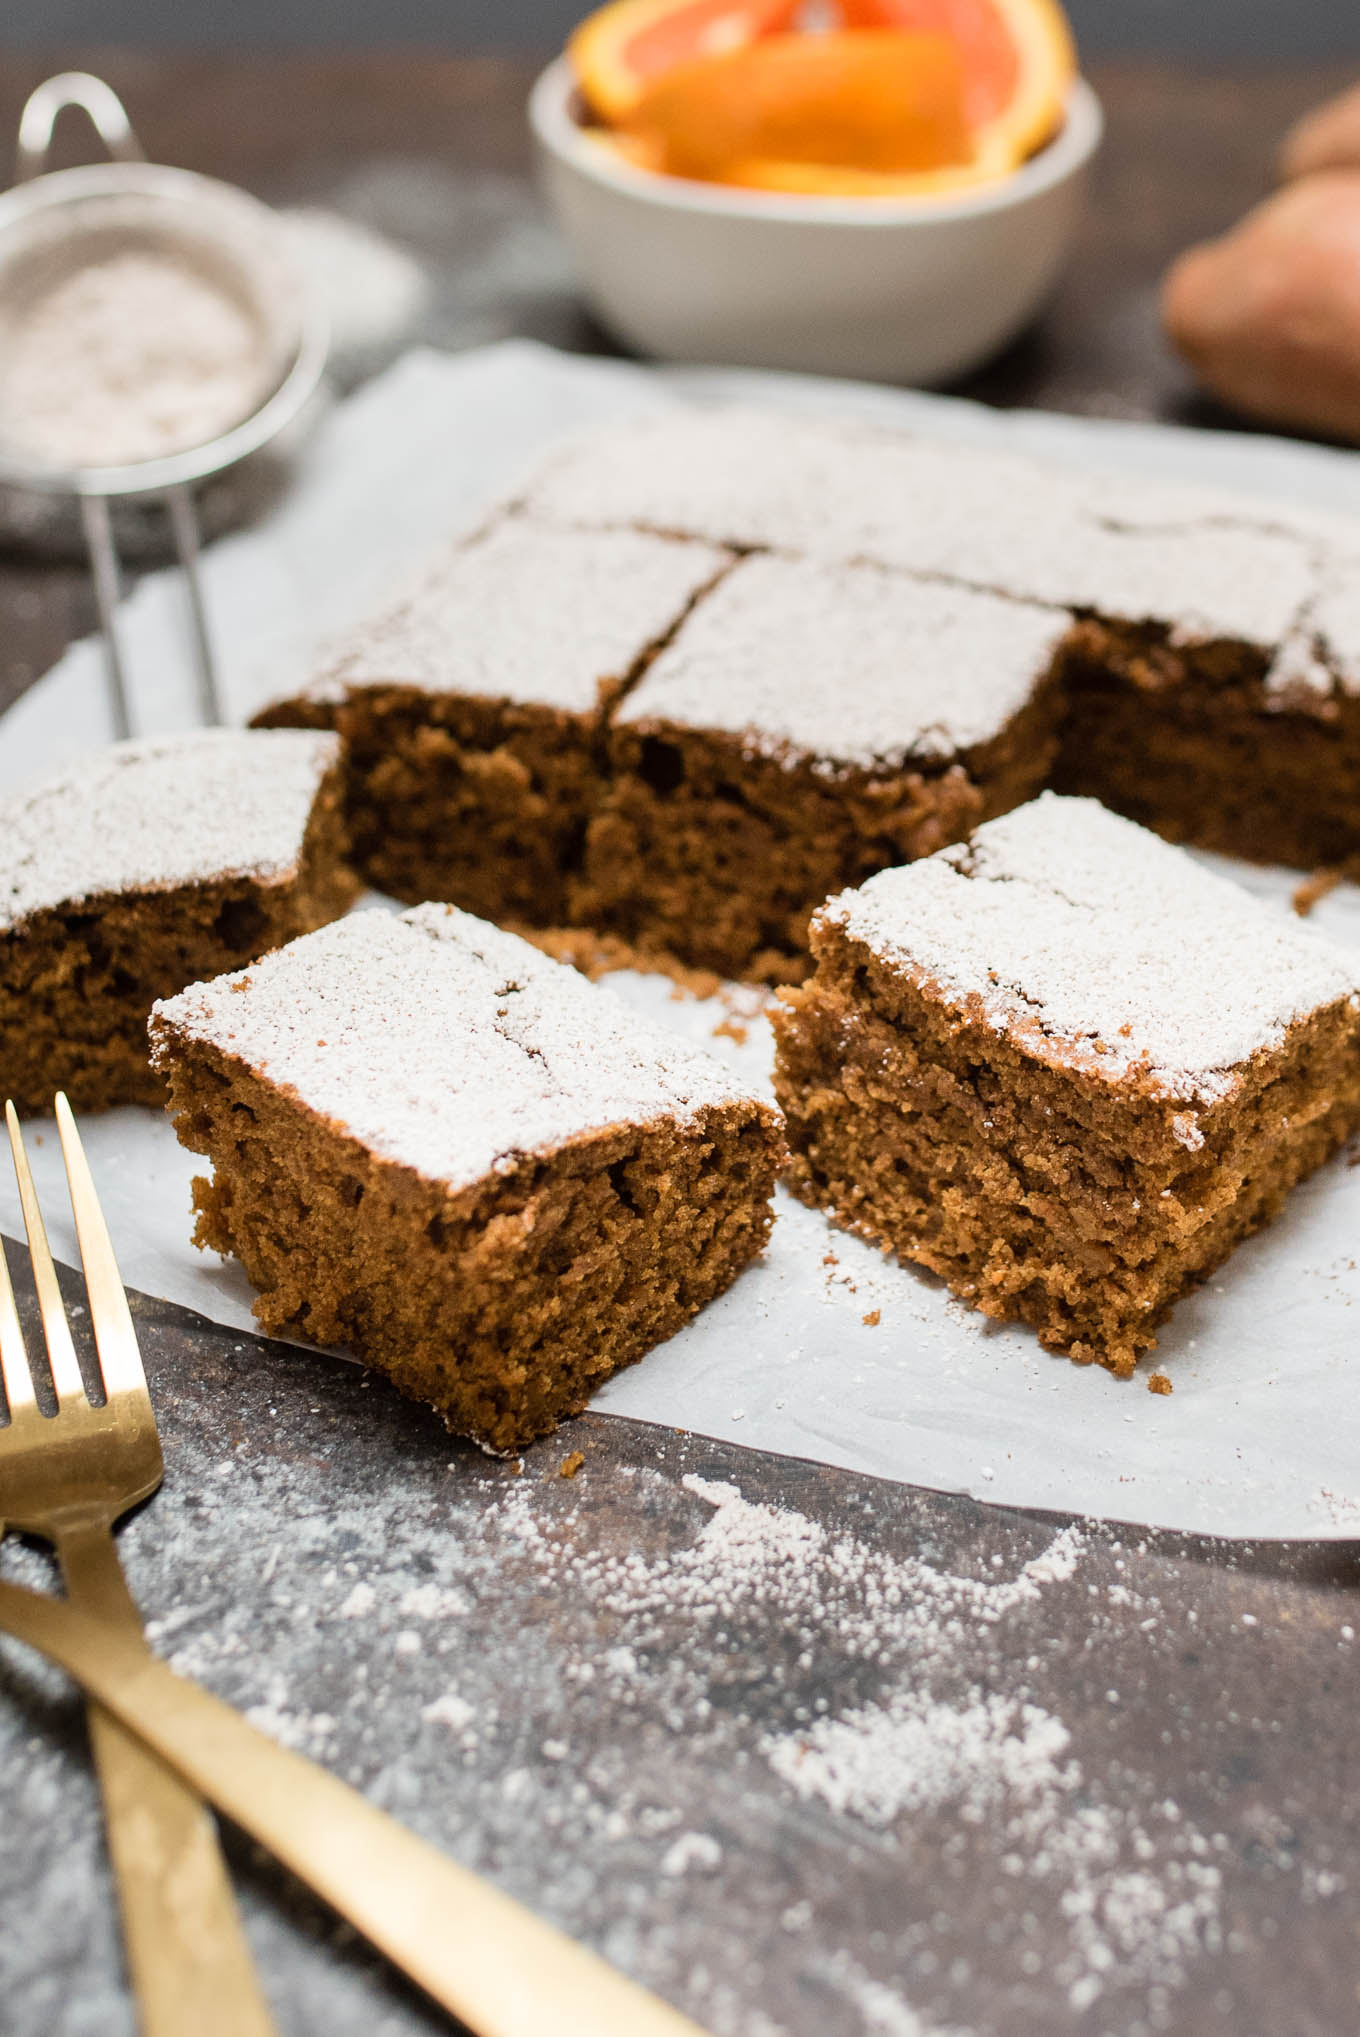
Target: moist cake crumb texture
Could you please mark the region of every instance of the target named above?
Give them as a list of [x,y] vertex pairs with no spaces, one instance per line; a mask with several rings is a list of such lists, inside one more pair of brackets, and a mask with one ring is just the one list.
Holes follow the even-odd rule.
[[880,869],[929,855],[1043,788],[1094,798],[1170,840],[1306,869],[1360,864],[1360,521],[1098,470],[811,413],[681,406],[560,445],[473,537],[449,549],[402,598],[330,648],[312,688],[263,712],[263,723],[337,727],[351,748],[350,824],[358,866],[372,884],[410,903],[439,897],[516,928],[589,928],[663,962],[780,983],[806,975],[808,918],[826,896]]
[[609,705],[680,623],[694,599],[732,563],[731,554],[710,546],[633,532],[593,534],[540,529],[518,518],[444,550],[400,600],[331,644],[318,683],[295,701],[277,703],[259,721],[333,727],[345,738],[349,767],[349,827],[356,863],[372,886],[408,903],[442,899],[503,923],[545,927],[566,923],[571,879],[579,868],[588,824],[602,797],[602,724]]
[[1356,961],[1094,803],[1049,795],[979,829],[971,844],[878,876],[830,902],[812,923],[816,975],[776,1013],[776,1093],[788,1117],[793,1192],[878,1244],[941,1275],[959,1296],[993,1318],[1026,1320],[1049,1349],[1129,1374],[1175,1301],[1280,1210],[1289,1192],[1360,1126],[1360,987]]
[[149,1062],[145,1027],[152,1004],[201,976],[232,968],[339,915],[352,902],[358,886],[346,856],[341,745],[331,733],[217,730],[120,744],[0,808],[0,1089],[25,1114],[46,1113],[60,1087],[78,1111],[165,1100]]
[[763,1248],[783,1136],[779,1115],[705,1054],[640,1021],[611,996],[514,936],[446,906],[424,906],[400,919],[364,912],[294,943],[241,974],[194,988],[156,1008],[151,1037],[182,1143],[210,1157],[213,1177],[195,1183],[199,1243],[239,1257],[258,1292],[256,1313],[264,1329],[346,1346],[438,1411],[449,1427],[496,1451],[514,1450],[582,1407],[606,1377],[677,1331]]

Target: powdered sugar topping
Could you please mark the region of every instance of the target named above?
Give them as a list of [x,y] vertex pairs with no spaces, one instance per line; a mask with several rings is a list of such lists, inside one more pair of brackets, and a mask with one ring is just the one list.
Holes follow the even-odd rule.
[[[737,408],[682,410],[624,426],[557,454],[524,498],[536,515],[584,527],[638,526],[837,561],[864,561],[1134,623],[1153,622],[1184,643],[1224,639],[1272,648],[1290,633],[1337,548],[1315,518],[1293,518],[1272,506],[1120,476],[1112,481],[1023,453],[951,443],[860,423]],[[1353,531],[1350,554],[1360,553],[1360,531]]]
[[375,911],[358,913],[296,941],[242,972],[196,986],[155,1008],[152,1040],[175,1034],[209,1042],[250,1066],[376,1153],[454,1190],[616,1124],[649,1125],[668,1118],[692,1125],[705,1110],[743,1102],[773,1124],[773,1107],[756,1101],[717,1061],[637,1017],[615,998],[520,939],[452,907],[425,904],[397,918]]
[[119,743],[0,807],[0,932],[37,913],[131,892],[158,892],[240,876],[276,883],[294,876],[317,790],[341,752],[336,736],[300,730],[241,731],[213,730]]
[[264,399],[277,372],[251,314],[215,281],[183,259],[130,246],[79,268],[11,311],[0,353],[0,431],[13,443],[52,467],[81,468],[134,464],[203,445],[244,420]]
[[729,554],[713,547],[636,532],[586,533],[544,529],[516,518],[443,550],[400,598],[332,644],[311,696],[335,697],[351,687],[398,684],[437,693],[537,704],[577,714],[594,714],[609,691],[627,679],[643,654],[671,631],[697,593],[729,563]]
[[[1232,1094],[1250,1056],[1278,1046],[1293,1022],[1341,1000],[1360,1013],[1355,960],[1149,834],[1091,801],[1048,795],[981,828],[971,842],[916,864],[882,873],[824,907],[824,917],[995,1027],[1019,1037],[1031,1052],[1116,1082],[1137,1077],[1168,1099],[1207,1104]],[[1193,1149],[1201,1136],[1192,1117],[1180,1129],[1181,1142]]]
[[865,567],[810,564],[766,555],[745,560],[697,607],[627,700],[616,719],[624,725],[656,720],[741,734],[746,749],[769,755],[809,753],[816,758],[868,768],[911,758],[943,759],[995,736],[1028,701],[1066,634],[1070,618],[1060,611]]

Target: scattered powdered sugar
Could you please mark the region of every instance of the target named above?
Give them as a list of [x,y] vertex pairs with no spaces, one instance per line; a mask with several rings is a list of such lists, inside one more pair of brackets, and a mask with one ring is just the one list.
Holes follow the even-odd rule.
[[1272,648],[1289,635],[1339,556],[1360,554],[1360,529],[1333,519],[1340,535],[1330,536],[1318,520],[1243,499],[1232,506],[1121,472],[1116,482],[1013,450],[985,449],[866,424],[735,407],[681,410],[625,424],[558,451],[522,497],[536,514],[597,529],[631,525],[842,562],[862,561],[1125,621],[1159,623],[1180,643],[1226,639]]
[[616,718],[625,725],[657,721],[740,734],[752,750],[777,757],[800,752],[835,764],[874,767],[915,758],[942,759],[994,737],[1028,702],[1070,627],[1067,614],[977,591],[888,573],[871,566],[836,566],[765,556],[740,563],[694,611],[643,677]]
[[[970,843],[877,876],[831,901],[822,914],[866,946],[1023,1041],[1028,1051],[1114,1082],[1138,1076],[1166,1098],[1209,1105],[1233,1094],[1243,1062],[1279,1045],[1296,1019],[1343,999],[1360,1010],[1354,958],[1096,802],[1047,795],[981,828]],[[1176,1135],[1192,1150],[1203,1137],[1195,1117],[1185,1114]]]
[[924,2017],[902,2000],[893,1989],[874,1979],[846,1952],[841,1951],[817,1961],[816,1970],[857,2012],[868,2037],[971,2037],[971,2033],[952,2025],[946,2027]]
[[[1021,1689],[1003,1696],[957,1674],[988,1628],[1007,1655],[1027,1646],[1005,1627],[1040,1610],[1044,1594],[1075,1579],[1087,1544],[1083,1530],[1069,1526],[1013,1574],[979,1578],[944,1571],[918,1555],[898,1556],[867,1537],[832,1531],[792,1508],[748,1501],[734,1484],[689,1475],[684,1487],[713,1510],[692,1541],[660,1558],[602,1551],[590,1538],[545,1534],[524,1491],[507,1493],[498,1517],[556,1589],[594,1610],[623,1641],[596,1659],[593,1673],[616,1703],[645,1698],[700,1750],[718,1715],[703,1670],[678,1663],[656,1643],[677,1617],[713,1635],[717,1660],[730,1633],[780,1633],[795,1658],[792,1673],[814,1670],[825,1635],[851,1684],[858,1664],[881,1680],[880,1694],[775,1730],[752,1728],[753,1749],[803,1803],[879,1835],[881,1843],[939,1862],[971,1844],[998,1855],[996,1872],[1015,1887],[1016,1909],[1045,1912],[1044,1941],[1053,1976],[1078,2014],[1116,1987],[1181,1988],[1197,1960],[1221,1944],[1222,1835],[1206,1835],[1171,1802],[1137,1804],[1126,1773],[1113,1797],[1075,1756],[1071,1726]],[[869,2031],[943,2037],[945,2032],[840,1952],[824,1952],[817,1969],[856,2008]],[[774,1656],[760,1710],[769,1712],[786,1675]],[[692,1833],[674,1838],[668,1858],[693,1864]],[[730,1701],[720,1711],[725,1730],[735,1723]],[[1133,1613],[1147,1602],[1126,1592]]]
[[421,1709],[421,1717],[425,1722],[438,1724],[460,1734],[470,1726],[475,1716],[475,1708],[456,1693],[448,1692],[427,1704]]
[[1060,1785],[1064,1775],[1059,1763],[1071,1740],[1065,1726],[1038,1707],[975,1691],[962,1707],[934,1702],[904,1691],[886,1705],[817,1722],[804,1734],[769,1739],[763,1749],[773,1768],[803,1797],[818,1795],[836,1812],[848,1811],[870,1824],[884,1828],[903,1814],[956,1803],[964,1820],[978,1823],[1008,1797],[1027,1802]]
[[722,1847],[710,1834],[688,1831],[679,1836],[668,1849],[661,1861],[661,1872],[670,1877],[678,1877],[692,1871],[712,1872],[720,1865],[722,1858]]
[[245,970],[190,989],[154,1008],[153,1049],[173,1035],[213,1042],[377,1153],[450,1188],[465,1186],[615,1124],[650,1125],[667,1118],[692,1125],[704,1111],[738,1104],[773,1127],[779,1116],[704,1052],[679,1041],[528,943],[452,907],[427,904],[396,918],[382,911],[361,912],[299,939]]
[[278,226],[291,255],[308,280],[326,316],[330,334],[326,376],[348,386],[377,371],[409,340],[433,293],[430,278],[411,253],[353,218],[321,208],[303,207],[278,214]]
[[647,650],[670,632],[695,596],[729,563],[730,555],[710,546],[635,532],[589,533],[544,529],[513,517],[475,538],[446,547],[402,596],[330,644],[308,697],[332,698],[351,687],[397,684],[439,693],[536,704],[592,716],[609,690],[626,680]]
[[320,782],[339,759],[340,743],[333,735],[299,730],[212,730],[119,743],[0,806],[0,932],[39,912],[128,892],[159,892],[241,875],[272,883],[293,877]]
[[268,394],[274,370],[254,318],[214,280],[182,260],[146,249],[127,248],[63,277],[9,317],[0,356],[0,431],[12,444],[51,467],[84,468],[134,464],[204,445],[250,416]]

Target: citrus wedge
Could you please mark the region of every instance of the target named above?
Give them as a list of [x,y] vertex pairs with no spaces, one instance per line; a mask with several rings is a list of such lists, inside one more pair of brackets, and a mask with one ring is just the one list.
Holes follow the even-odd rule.
[[760,164],[804,167],[810,190],[834,170],[882,178],[967,167],[974,156],[973,142],[964,111],[964,73],[958,48],[944,36],[871,30],[809,35],[770,35],[739,49],[679,65],[658,76],[639,98],[626,124],[670,175],[720,182],[757,182]]
[[758,38],[788,28],[799,14],[801,0],[613,0],[583,21],[568,40],[567,50],[583,95],[595,116],[611,122],[627,118],[650,83],[668,70],[697,59],[740,49]]
[[977,161],[994,170],[1017,166],[1050,140],[1062,123],[1067,96],[1078,69],[1072,33],[1059,0],[840,0],[840,11],[848,26],[947,35],[960,49],[965,75],[965,110],[974,134]]

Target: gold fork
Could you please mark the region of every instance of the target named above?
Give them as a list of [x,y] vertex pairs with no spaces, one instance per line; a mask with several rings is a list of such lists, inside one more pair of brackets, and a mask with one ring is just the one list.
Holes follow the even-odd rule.
[[[238,2037],[268,2031],[207,1819],[192,1789],[270,1851],[478,2037],[702,2037],[696,2024],[390,1818],[337,1778],[270,1740],[211,1695],[178,1677],[151,1654],[113,1553],[110,1525],[158,1485],[161,1453],[126,1300],[69,1106],[58,1097],[57,1114],[108,1405],[93,1409],[84,1393],[15,1116],[7,1113],[60,1413],[47,1421],[38,1411],[3,1256],[0,1250],[0,1371],[11,1408],[11,1427],[0,1430],[0,1538],[8,1521],[56,1542],[80,1608],[0,1580],[0,1629],[44,1652],[85,1685],[105,1773],[112,1833],[115,1807],[147,1805],[145,1831],[157,1861],[185,1859],[187,1899],[167,1905],[168,1875],[135,1872],[123,1899],[130,1920],[135,1908],[143,1957],[153,1965],[158,1931],[173,1936],[186,1961],[178,1978],[156,1972],[154,2037]],[[104,1747],[122,1761],[119,1789],[109,1792]],[[151,1822],[179,1789],[175,1825]],[[212,2000],[215,1983],[231,2006]]]
[[[56,1112],[106,1402],[95,1406],[86,1395],[14,1106],[7,1103],[6,1117],[58,1413],[45,1417],[38,1403],[4,1254],[0,1246],[0,1373],[11,1419],[0,1431],[0,1521],[54,1544],[71,1601],[116,1632],[141,1640],[142,1622],[119,1563],[112,1534],[114,1523],[158,1488],[164,1472],[160,1444],[132,1320],[72,1113],[64,1095],[56,1096]],[[144,2037],[273,2037],[274,2029],[244,1937],[212,1816],[200,1798],[107,1712],[92,1704],[89,1721],[119,1893],[128,1963]]]

